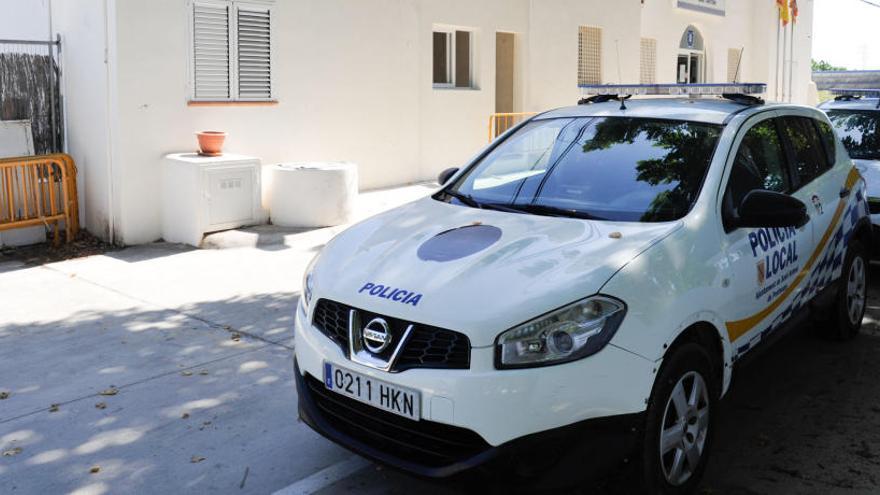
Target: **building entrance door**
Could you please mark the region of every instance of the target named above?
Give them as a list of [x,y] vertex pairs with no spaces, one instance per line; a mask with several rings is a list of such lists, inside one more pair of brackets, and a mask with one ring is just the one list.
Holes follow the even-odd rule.
[[701,83],[705,82],[704,78],[703,61],[703,55],[698,53],[682,53],[678,55],[677,68],[677,83]]
[[515,90],[514,86],[515,72],[515,37],[514,33],[496,32],[496,96],[495,113],[507,113],[514,112],[514,96]]
[[681,38],[677,59],[676,72],[677,83],[687,83],[696,84],[706,82],[705,77],[706,70],[704,40],[699,30],[693,26],[688,26]]

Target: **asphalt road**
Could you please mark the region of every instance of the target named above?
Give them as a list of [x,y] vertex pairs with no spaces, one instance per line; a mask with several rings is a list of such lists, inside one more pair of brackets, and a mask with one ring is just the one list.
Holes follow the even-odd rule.
[[[826,340],[814,325],[807,325],[792,332],[737,370],[729,393],[723,401],[715,447],[699,493],[708,495],[809,494],[880,494],[880,266],[873,265],[869,304],[862,334],[853,341],[843,343]],[[411,493],[446,494],[463,492],[440,483],[426,483],[392,471],[372,467],[322,490],[322,495],[342,493],[401,495]],[[617,478],[611,477],[574,491],[579,494],[621,495],[627,493]]]
[[[0,312],[0,392],[10,392],[0,405],[0,493],[241,493],[268,494],[293,486],[289,493],[349,494],[455,494],[464,491],[447,483],[431,483],[366,463],[295,421],[296,397],[292,382],[290,329],[302,272],[316,244],[298,238],[293,243],[235,249],[195,250],[160,244],[38,267],[0,266],[0,301],[15,301]],[[722,404],[716,447],[700,491],[707,494],[880,494],[880,267],[874,266],[868,313],[861,336],[847,343],[827,341],[810,324],[790,334],[736,372],[731,390]],[[580,494],[616,495],[627,493],[613,477],[581,487]]]

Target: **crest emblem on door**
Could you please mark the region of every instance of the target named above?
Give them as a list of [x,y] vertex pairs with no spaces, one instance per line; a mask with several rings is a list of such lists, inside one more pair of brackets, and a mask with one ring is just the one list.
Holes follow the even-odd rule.
[[762,260],[757,263],[757,273],[758,285],[763,288],[765,281],[765,276],[766,270],[765,261]]
[[823,215],[824,213],[821,201],[818,195],[813,195],[812,198],[812,202],[816,210],[819,215]]

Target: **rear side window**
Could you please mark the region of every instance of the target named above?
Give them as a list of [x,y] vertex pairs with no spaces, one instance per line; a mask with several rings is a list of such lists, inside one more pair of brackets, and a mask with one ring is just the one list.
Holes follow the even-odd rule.
[[811,182],[827,170],[829,166],[826,154],[814,123],[814,119],[803,117],[784,117],[783,122],[783,129],[786,137],[791,146],[794,160],[795,186],[799,188]]
[[831,126],[827,122],[820,120],[814,120],[825,148],[827,162],[829,167],[833,167],[836,162],[836,145],[837,139]]
[[792,191],[784,149],[774,118],[759,123],[747,131],[738,149],[731,171],[724,199],[725,227],[730,230],[732,216],[747,194],[752,190],[761,189],[784,193]]
[[827,113],[841,138],[842,142],[853,159],[880,160],[880,111],[852,111],[834,110]]

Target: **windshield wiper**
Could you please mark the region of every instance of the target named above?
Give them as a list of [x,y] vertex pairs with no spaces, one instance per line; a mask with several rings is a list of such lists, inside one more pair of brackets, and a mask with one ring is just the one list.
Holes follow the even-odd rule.
[[497,203],[485,203],[477,200],[468,194],[451,191],[445,191],[445,194],[459,200],[461,202],[466,205],[474,208],[500,211],[519,214],[524,213],[521,209]]
[[470,195],[452,191],[444,191],[444,195],[445,194],[458,200],[464,204],[471,207],[476,208],[482,209],[484,207]]
[[578,210],[539,204],[524,204],[515,206],[525,212],[541,215],[584,219],[591,220],[606,220],[605,218],[599,217],[583,211]]

